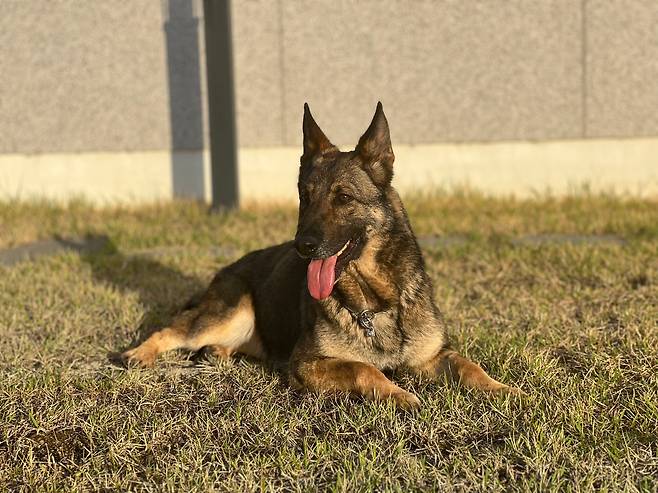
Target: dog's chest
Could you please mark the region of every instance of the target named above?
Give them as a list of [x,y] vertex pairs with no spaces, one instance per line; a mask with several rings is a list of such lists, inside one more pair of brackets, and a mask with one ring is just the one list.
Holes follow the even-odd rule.
[[405,338],[399,315],[398,304],[399,294],[387,274],[379,269],[374,261],[367,261],[373,255],[365,254],[366,260],[360,259],[359,263],[351,262],[336,284],[333,297],[322,303],[324,317],[329,323],[320,330],[320,344],[325,355],[370,363],[380,368],[393,367],[400,363]]
[[397,309],[391,309],[374,313],[372,317],[372,324],[368,327],[364,327],[355,316],[343,307],[335,307],[339,309],[333,312],[332,322],[320,328],[318,335],[321,351],[325,356],[367,362],[379,368],[391,368],[400,364],[403,352],[404,336],[398,325]]

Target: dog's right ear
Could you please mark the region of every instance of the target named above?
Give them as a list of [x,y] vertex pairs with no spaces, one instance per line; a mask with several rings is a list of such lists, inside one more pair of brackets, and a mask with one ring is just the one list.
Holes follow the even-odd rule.
[[374,116],[370,125],[359,141],[355,150],[364,160],[367,171],[377,186],[382,187],[386,187],[390,185],[393,175],[393,163],[395,158],[392,150],[388,123],[383,111],[382,103],[378,102]]
[[337,148],[330,142],[313,118],[307,103],[304,104],[303,129],[303,154],[301,158],[302,163],[310,161],[315,156],[323,153],[329,150],[337,150]]

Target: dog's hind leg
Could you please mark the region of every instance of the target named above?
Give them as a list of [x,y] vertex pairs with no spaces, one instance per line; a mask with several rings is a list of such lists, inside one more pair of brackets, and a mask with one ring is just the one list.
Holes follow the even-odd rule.
[[262,357],[264,353],[262,345],[255,330],[255,317],[251,295],[243,282],[231,275],[215,279],[197,306],[183,312],[176,317],[170,326],[154,333],[137,347],[122,354],[127,363],[142,366],[152,366],[159,353],[181,348],[192,350],[198,350],[209,345],[215,355],[228,358],[233,352],[239,352],[256,357]]
[[183,347],[192,320],[195,315],[193,309],[180,314],[175,318],[170,326],[157,331],[152,334],[144,341],[136,347],[124,352],[122,355],[123,360],[129,365],[148,367],[153,365],[154,361],[160,353]]
[[454,350],[444,348],[433,358],[429,361],[412,369],[417,373],[423,376],[435,379],[440,378],[446,378],[466,387],[496,393],[524,394],[521,390],[501,383],[491,377],[477,364],[462,356]]

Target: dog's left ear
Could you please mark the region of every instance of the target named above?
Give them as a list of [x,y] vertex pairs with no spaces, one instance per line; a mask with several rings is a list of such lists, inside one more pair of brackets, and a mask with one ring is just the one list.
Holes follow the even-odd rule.
[[363,159],[366,170],[369,174],[377,186],[384,188],[390,185],[393,175],[393,168],[394,156],[391,144],[388,123],[383,111],[382,103],[378,102],[377,107],[372,122],[360,139],[355,150]]
[[314,119],[310,111],[309,105],[305,102],[304,107],[304,112],[302,128],[303,130],[303,154],[301,158],[301,163],[310,162],[314,156],[322,154],[329,151],[338,150],[329,140],[317,124]]

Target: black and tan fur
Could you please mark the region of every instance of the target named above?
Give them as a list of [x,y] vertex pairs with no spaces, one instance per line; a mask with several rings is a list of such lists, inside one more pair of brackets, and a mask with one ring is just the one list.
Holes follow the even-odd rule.
[[[422,255],[399,196],[391,185],[394,156],[391,146],[388,125],[380,102],[377,107],[373,120],[353,152],[340,152],[318,128],[306,104],[303,121],[304,147],[298,182],[300,201],[298,228],[295,241],[253,252],[219,271],[198,304],[176,316],[170,326],[155,333],[139,346],[124,353],[127,362],[148,366],[152,364],[159,353],[179,348],[194,350],[209,346],[216,355],[227,357],[234,353],[242,353],[255,357],[289,361],[291,384],[296,388],[314,391],[344,391],[375,399],[392,399],[402,407],[416,407],[421,402],[415,395],[399,387],[383,374],[381,370],[403,368],[432,379],[449,378],[468,387],[495,392],[518,392],[490,377],[477,365],[448,348],[444,325],[434,302],[432,283],[425,270]],[[338,258],[336,281],[330,296],[321,300],[311,298],[306,280],[309,258],[326,258],[335,255],[345,245],[352,247]],[[353,315],[364,310],[374,311],[374,335],[369,337]]]

